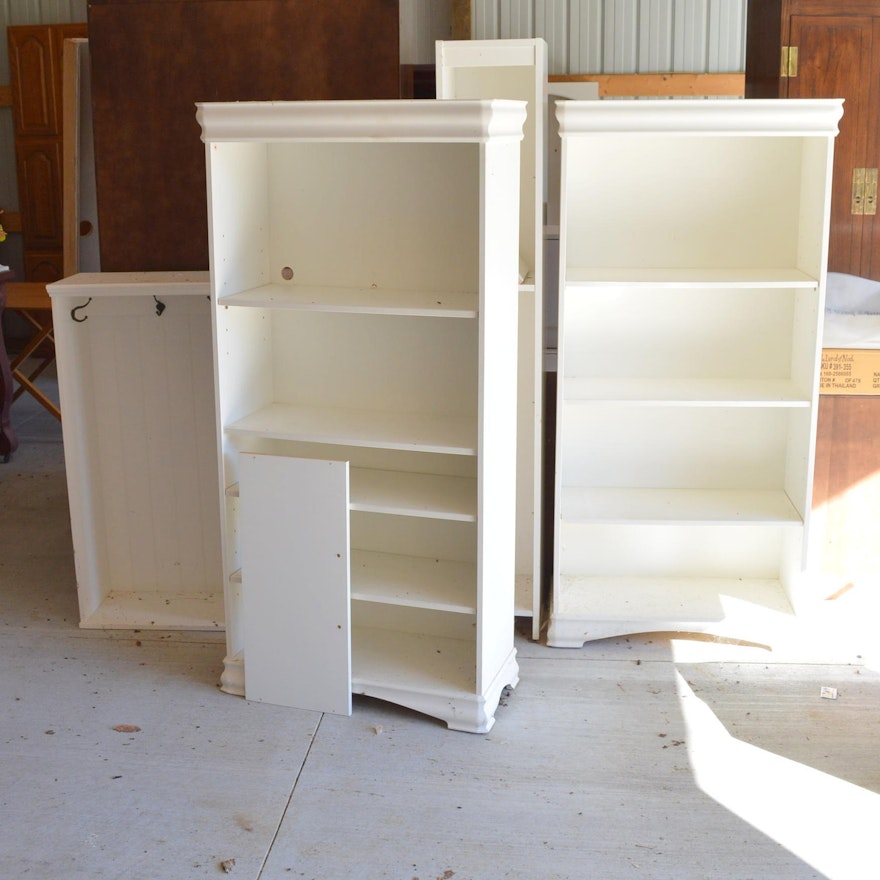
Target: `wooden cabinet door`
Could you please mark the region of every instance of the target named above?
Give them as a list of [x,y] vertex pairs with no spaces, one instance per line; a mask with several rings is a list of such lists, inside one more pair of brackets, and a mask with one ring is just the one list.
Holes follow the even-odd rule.
[[87,25],[80,23],[71,24],[14,26],[7,28],[18,187],[24,250],[25,279],[31,281],[55,281],[63,276],[62,165],[62,60],[64,40],[87,35]]
[[13,90],[13,116],[16,136],[49,136],[58,134],[60,127],[60,95],[56,101],[51,33],[47,26],[40,25],[13,27],[7,30],[10,68],[10,80]]
[[870,241],[874,223],[872,216],[854,214],[852,206],[853,169],[863,167],[875,167],[879,163],[868,158],[869,127],[873,124],[872,83],[869,73],[873,49],[880,44],[874,42],[875,18],[859,15],[792,15],[790,21],[789,45],[798,47],[798,74],[782,80],[787,84],[786,96],[790,98],[845,98],[844,113],[835,145],[828,269],[832,271],[861,275],[870,261]]

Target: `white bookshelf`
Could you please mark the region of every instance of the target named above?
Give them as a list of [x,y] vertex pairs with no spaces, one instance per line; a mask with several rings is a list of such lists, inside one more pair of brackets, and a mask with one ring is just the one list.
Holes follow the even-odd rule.
[[154,272],[146,273],[81,273],[47,285],[52,303],[64,445],[81,626],[87,628],[222,630],[225,620],[217,472],[213,457],[215,431],[209,279],[207,272]]
[[792,614],[807,591],[805,551],[811,494],[833,143],[841,113],[841,101],[699,101],[663,102],[559,102],[557,111],[561,138],[560,310],[554,575],[548,642],[556,646],[579,646],[587,640],[640,631],[684,630],[757,637],[764,624]]
[[223,689],[251,698],[345,714],[351,711],[351,692],[392,701],[439,718],[452,728],[482,733],[491,727],[502,690],[519,679],[513,643],[515,536],[518,207],[519,150],[525,111],[523,102],[478,100],[201,104],[198,111],[207,157],[219,455],[223,496],[223,549],[228,627]]
[[437,96],[441,99],[514,99],[526,102],[527,113],[521,150],[519,237],[520,278],[518,297],[519,302],[517,517],[516,556],[516,615],[532,618],[532,636],[538,638],[541,627],[541,596],[543,432],[543,379],[544,313],[543,230],[546,193],[547,105],[547,47],[544,39],[511,39],[505,40],[440,41],[436,42]]

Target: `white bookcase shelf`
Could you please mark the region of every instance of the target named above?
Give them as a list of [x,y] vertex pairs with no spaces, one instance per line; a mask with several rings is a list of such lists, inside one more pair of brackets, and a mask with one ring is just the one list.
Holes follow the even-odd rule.
[[513,643],[516,519],[517,307],[519,151],[526,104],[514,100],[335,102],[204,104],[198,110],[207,156],[220,460],[223,492],[228,652],[221,686],[254,699],[341,713],[350,712],[352,692],[390,700],[444,720],[452,728],[483,733],[491,727],[501,691],[519,678]]
[[519,183],[519,264],[520,268],[518,333],[519,339],[517,392],[518,396],[517,450],[516,614],[532,618],[532,636],[538,639],[542,624],[542,560],[543,392],[544,304],[543,230],[546,195],[547,47],[544,39],[440,41],[436,42],[437,92],[439,99],[512,99],[526,102],[527,112],[522,143]]
[[215,447],[215,418],[211,351],[210,286],[207,272],[154,272],[146,273],[81,273],[48,285],[53,310],[66,465],[81,626],[85,628],[223,629],[225,621],[217,471],[210,453]]
[[695,630],[754,637],[762,614],[791,614],[805,592],[805,535],[810,505],[832,151],[842,107],[839,100],[791,101],[560,102],[557,111],[561,140],[560,310],[554,575],[548,642],[557,646],[577,646],[592,638],[651,630]]

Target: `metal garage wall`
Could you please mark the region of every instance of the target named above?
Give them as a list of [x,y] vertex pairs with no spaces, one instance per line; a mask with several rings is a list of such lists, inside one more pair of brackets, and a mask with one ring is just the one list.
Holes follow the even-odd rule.
[[743,72],[745,63],[746,0],[473,0],[472,35],[477,39],[515,38],[541,36],[548,42],[550,74],[692,72],[704,73]]

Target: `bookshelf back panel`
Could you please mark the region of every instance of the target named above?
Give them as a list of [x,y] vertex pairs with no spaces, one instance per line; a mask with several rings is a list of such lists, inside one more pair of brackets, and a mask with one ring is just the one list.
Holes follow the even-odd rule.
[[587,377],[758,379],[788,379],[793,375],[792,342],[796,305],[816,303],[816,291],[795,291],[788,289],[666,289],[611,287],[578,287],[565,292],[564,368],[566,376]]
[[[819,211],[801,212],[802,175],[825,174],[815,150],[808,150],[811,168],[803,169],[803,138],[663,136],[653,137],[609,136],[571,139],[566,143],[564,165],[566,201],[564,222],[568,224],[566,262],[567,266],[690,267],[763,268],[798,265],[800,227],[811,241],[821,236],[823,217]],[[646,160],[655,173],[646,173]]]
[[561,481],[563,486],[608,487],[754,489],[782,489],[785,483],[787,450],[792,416],[787,410],[768,408],[713,407],[673,408],[591,404],[566,406],[562,412]]
[[282,269],[291,268],[296,283],[398,289],[477,290],[479,266],[479,144],[384,143],[272,143],[268,149],[269,212],[267,242],[269,258],[269,281],[280,281]]
[[272,365],[275,401],[318,406],[333,406],[400,412],[425,412],[475,416],[477,407],[478,347],[478,327],[476,321],[465,319],[439,319],[285,311],[270,313],[271,326]]

